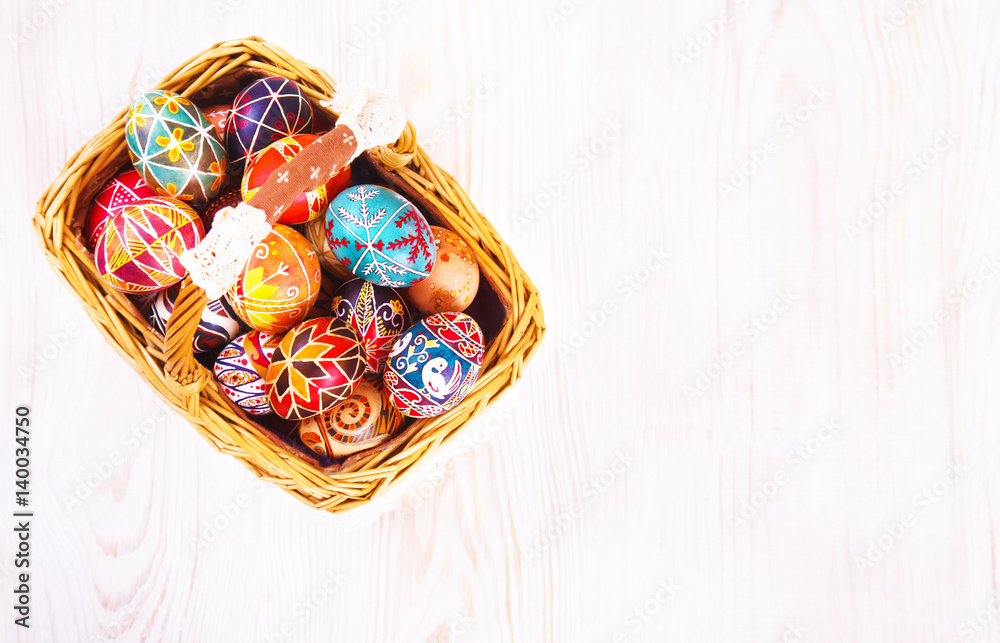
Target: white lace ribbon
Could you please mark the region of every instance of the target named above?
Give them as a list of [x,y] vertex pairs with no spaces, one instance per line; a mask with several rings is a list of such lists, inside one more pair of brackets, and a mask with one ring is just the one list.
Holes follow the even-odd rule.
[[204,289],[210,300],[220,299],[231,288],[244,268],[254,249],[272,229],[267,221],[264,211],[254,207],[243,201],[234,208],[224,208],[216,214],[211,231],[196,247],[183,253],[180,259],[182,264],[190,273],[193,283]]
[[406,117],[399,102],[384,90],[373,85],[353,86],[339,83],[335,88],[335,92],[330,101],[320,101],[321,105],[330,109],[338,115],[337,125],[349,126],[358,142],[358,147],[354,156],[360,155],[363,151],[382,145],[388,145],[396,141],[406,127]]

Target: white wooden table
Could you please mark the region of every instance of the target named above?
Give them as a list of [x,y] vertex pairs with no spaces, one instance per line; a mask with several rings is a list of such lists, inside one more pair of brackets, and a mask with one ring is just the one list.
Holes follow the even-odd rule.
[[[0,440],[0,641],[754,641],[1000,641],[1000,399],[995,390],[1000,374],[1000,230],[997,137],[1000,5],[986,0],[802,0],[655,1],[521,0],[491,4],[436,0],[309,2],[22,0],[0,6],[4,213],[0,225],[4,412],[12,426],[16,404],[32,407],[31,630],[15,627],[14,428]],[[306,508],[210,448],[181,418],[160,409],[154,395],[102,339],[42,259],[28,222],[36,201],[66,159],[142,90],[213,41],[257,34],[346,82],[376,82],[398,93],[426,149],[468,189],[540,288],[550,334],[525,379],[445,457],[413,476],[380,516],[345,520]]]

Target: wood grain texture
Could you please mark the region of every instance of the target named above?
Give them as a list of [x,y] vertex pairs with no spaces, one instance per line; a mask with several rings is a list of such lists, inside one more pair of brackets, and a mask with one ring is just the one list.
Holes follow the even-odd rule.
[[[1000,225],[997,215],[1000,163],[995,137],[1000,69],[1000,8],[992,2],[764,0],[665,1],[519,0],[488,5],[445,0],[267,3],[255,0],[153,2],[21,0],[1,6],[5,213],[0,222],[4,413],[25,402],[33,407],[33,613],[30,633],[11,623],[13,526],[0,528],[0,641],[596,641],[901,641],[1000,641],[997,535],[1000,517],[999,343]],[[440,458],[411,475],[399,491],[363,516],[338,518],[305,508],[214,451],[175,415],[160,411],[153,395],[99,335],[41,257],[28,222],[36,200],[68,157],[141,91],[186,58],[217,41],[254,33],[347,82],[375,82],[398,93],[426,150],[461,182],[511,246],[542,293],[550,335],[524,380]],[[13,435],[0,439],[0,508],[9,516],[13,506]]]

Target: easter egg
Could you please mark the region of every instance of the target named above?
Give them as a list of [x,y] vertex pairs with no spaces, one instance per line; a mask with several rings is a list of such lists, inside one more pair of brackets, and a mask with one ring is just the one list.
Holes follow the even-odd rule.
[[302,321],[315,303],[321,287],[321,269],[314,249],[302,235],[286,226],[277,223],[254,249],[248,262],[227,294],[228,300],[239,317],[250,327],[261,331],[282,333]]
[[437,226],[431,226],[436,249],[436,258],[433,269],[428,277],[410,287],[406,292],[407,299],[416,310],[425,315],[441,312],[462,312],[471,304],[476,295],[479,285],[479,265],[474,253],[467,243],[453,231]]
[[403,196],[387,188],[366,184],[349,188],[336,196],[327,210],[326,225],[327,240],[333,253],[354,275],[380,285],[392,287],[406,287],[425,279],[434,267],[435,254],[430,227],[423,215]]
[[98,238],[109,221],[125,206],[144,198],[157,196],[156,192],[146,184],[139,173],[132,168],[110,179],[104,186],[94,199],[88,211],[84,229],[84,237],[88,249],[92,251],[96,245]]
[[246,87],[236,98],[226,124],[226,142],[230,163],[236,172],[243,172],[249,157],[259,152],[274,142],[289,135],[310,132],[313,118],[312,107],[304,94],[294,81],[278,76],[273,76],[260,79]]
[[[209,301],[203,313],[193,339],[193,351],[197,354],[216,351],[223,347],[239,333],[240,321],[224,299]],[[152,303],[149,318],[152,325],[160,334],[165,334],[167,324],[173,312],[176,300],[180,288],[176,286],[159,292]]]
[[205,116],[213,125],[220,141],[225,141],[225,127],[226,121],[231,111],[231,105],[228,104],[224,105],[218,105],[206,108],[204,111]]
[[213,126],[198,107],[182,96],[166,90],[151,90],[138,98],[129,110],[125,137],[130,157],[136,170],[141,174],[146,183],[160,195],[176,198],[198,208],[203,207],[218,194],[226,178],[227,158],[224,147]]
[[361,339],[367,366],[369,370],[381,373],[385,367],[385,362],[398,335],[410,325],[410,317],[408,309],[399,293],[391,288],[377,285],[361,279],[353,279],[340,286],[334,295],[330,314],[346,322],[356,330]]
[[180,262],[180,255],[197,245],[204,236],[203,226],[199,217],[189,206],[171,198],[155,197],[139,200],[123,208],[110,221],[99,238],[94,251],[94,262],[102,279],[116,289],[132,293],[152,292],[164,289],[182,280],[188,271]]
[[[266,182],[272,173],[294,157],[306,146],[319,138],[313,134],[300,134],[283,138],[273,143],[257,154],[249,162],[242,180],[241,191],[244,200],[250,200]],[[348,187],[350,183],[350,168],[348,165],[339,171],[325,184],[311,191],[299,194],[285,211],[281,213],[278,221],[287,224],[297,224],[306,222],[319,217],[326,209],[332,197]]]
[[483,334],[475,320],[465,313],[445,312],[432,315],[417,323],[397,340],[390,353],[384,381],[393,403],[403,414],[412,417],[434,417],[454,408],[471,390],[478,376],[484,356]]
[[402,425],[402,416],[390,401],[383,385],[375,378],[364,378],[355,386],[352,395],[329,411],[299,422],[299,435],[305,445],[314,452],[323,456],[345,456],[377,445],[392,437]]
[[309,320],[298,325],[287,333],[275,352],[266,377],[266,388],[268,400],[275,412],[288,419],[304,419],[329,410],[351,395],[356,383],[360,380],[365,370],[362,348],[356,332],[347,324],[336,318],[326,317]]
[[217,214],[223,209],[227,207],[234,207],[243,201],[241,193],[237,187],[221,194],[208,204],[205,209],[201,212],[201,218],[206,230],[206,232],[210,230]]
[[226,396],[245,411],[253,415],[260,415],[272,412],[265,391],[265,377],[275,351],[283,336],[264,332],[251,331],[238,337],[223,348],[217,358],[213,368],[215,377]]

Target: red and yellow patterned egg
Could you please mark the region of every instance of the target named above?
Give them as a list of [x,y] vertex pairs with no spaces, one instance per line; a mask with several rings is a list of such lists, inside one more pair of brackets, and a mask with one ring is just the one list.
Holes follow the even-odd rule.
[[197,213],[184,203],[167,197],[154,197],[140,200],[123,208],[108,224],[99,238],[94,251],[95,264],[102,279],[116,289],[131,293],[155,292],[166,288],[182,280],[187,273],[179,258],[186,251],[195,247],[204,236],[203,225]]
[[275,412],[285,418],[301,420],[328,411],[351,395],[355,386],[365,371],[364,356],[359,337],[353,328],[336,318],[326,317],[307,320],[288,332],[275,352],[266,376],[266,389],[268,400]]
[[137,171],[133,168],[121,173],[109,180],[95,198],[88,212],[84,229],[84,238],[88,249],[93,251],[100,235],[113,217],[124,207],[144,198],[149,198],[158,196],[154,189],[148,186]]
[[404,293],[410,305],[425,316],[441,312],[462,312],[472,303],[478,291],[480,277],[478,261],[470,246],[460,237],[450,230],[436,226],[430,226],[434,239],[436,250],[436,259],[432,270],[427,278],[410,286]]
[[321,269],[315,250],[301,234],[286,226],[277,224],[254,250],[249,261],[226,296],[234,310],[247,325],[257,330],[278,333],[284,332],[304,319],[317,300],[321,285]]
[[299,435],[305,445],[319,455],[336,457],[348,455],[380,444],[394,436],[402,425],[402,415],[392,404],[379,378],[366,376],[354,389],[352,395],[329,411],[301,421],[299,425]]
[[[299,134],[280,139],[255,155],[249,163],[243,177],[241,189],[244,200],[250,200],[266,182],[272,173],[294,157],[304,148],[320,137],[310,134]],[[347,166],[336,173],[326,184],[308,192],[298,195],[293,202],[279,217],[279,222],[287,224],[300,224],[317,218],[324,212],[331,199],[350,185],[350,167]]]

